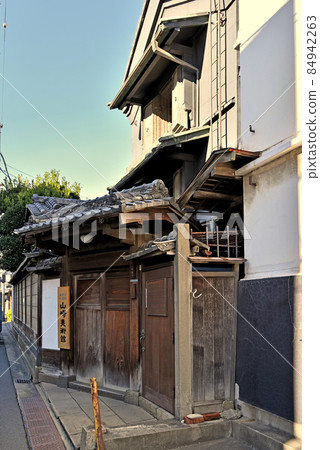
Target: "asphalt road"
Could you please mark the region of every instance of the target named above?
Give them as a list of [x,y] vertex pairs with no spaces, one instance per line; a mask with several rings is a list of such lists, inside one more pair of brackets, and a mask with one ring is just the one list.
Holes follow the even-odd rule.
[[3,342],[0,332],[0,450],[16,449],[17,450],[28,450],[29,448],[21,414],[17,401],[15,388],[14,388],[10,370],[7,370],[9,365],[4,343]]

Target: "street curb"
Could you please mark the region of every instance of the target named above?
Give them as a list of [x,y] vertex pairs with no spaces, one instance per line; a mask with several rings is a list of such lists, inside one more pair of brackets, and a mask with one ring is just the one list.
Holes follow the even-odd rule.
[[[220,418],[220,420],[193,425],[189,425],[183,424],[175,420],[171,420],[163,423],[152,425],[140,425],[107,429],[107,431],[103,436],[105,448],[109,450],[138,450],[154,448],[158,450],[165,450],[172,449],[186,445],[195,444],[212,440],[227,438],[231,436],[231,423]],[[92,439],[85,437],[91,431],[83,428],[81,444],[80,450],[93,450]]]

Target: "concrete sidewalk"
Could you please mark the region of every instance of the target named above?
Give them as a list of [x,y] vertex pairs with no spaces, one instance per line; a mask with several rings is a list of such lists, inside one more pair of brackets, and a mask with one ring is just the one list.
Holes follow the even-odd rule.
[[[103,423],[105,448],[117,450],[131,450],[152,449],[159,450],[191,448],[208,449],[236,449],[240,450],[257,449],[279,450],[300,448],[300,443],[291,436],[260,424],[250,419],[228,420],[221,419],[192,425],[188,425],[172,418],[173,416],[142,397],[128,399],[132,404],[116,398],[107,397],[102,388],[99,397],[101,419]],[[88,386],[72,382],[72,388],[59,387],[44,380],[37,384],[32,384],[17,345],[10,333],[10,325],[6,324],[3,332],[8,357],[20,407],[23,413],[32,449],[68,449],[94,450],[96,446],[91,395]],[[36,429],[31,427],[40,424]],[[17,384],[17,380],[23,381]]]
[[[91,395],[92,394],[69,388],[61,388],[53,384],[40,382],[38,386],[44,394],[55,416],[60,422],[72,443],[75,448],[79,448],[81,439],[82,427],[88,428],[94,425],[93,411]],[[99,396],[99,400],[101,419],[105,428],[109,429],[143,424],[148,425],[160,422],[141,407],[129,404],[119,400],[102,396]]]

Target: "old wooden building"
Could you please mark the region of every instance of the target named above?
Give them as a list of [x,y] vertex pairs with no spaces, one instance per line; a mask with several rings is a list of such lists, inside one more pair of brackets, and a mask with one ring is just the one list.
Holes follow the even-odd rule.
[[[59,382],[87,383],[90,376],[96,376],[100,386],[114,393],[134,392],[179,417],[194,411],[216,410],[228,399],[246,415],[287,431],[294,431],[298,436],[301,419],[301,381],[292,368],[301,364],[301,290],[300,286],[301,254],[300,238],[301,100],[296,82],[300,57],[295,45],[299,31],[299,4],[294,0],[282,1],[274,8],[262,7],[254,21],[252,3],[232,0],[209,2],[205,0],[178,1],[145,0],[122,85],[109,107],[123,111],[130,121],[132,133],[132,163],[127,173],[106,196],[94,200],[67,202],[37,196],[28,207],[28,222],[18,231],[26,241],[52,253],[25,262],[14,276],[16,295],[15,329],[31,341],[38,337],[37,363],[43,367],[50,362],[61,371]],[[64,298],[70,299],[70,318],[57,326],[55,336],[46,341],[45,303],[57,311],[58,304],[66,306]],[[35,331],[31,308],[25,306],[24,292],[32,292],[35,278],[38,282],[38,314],[42,314]],[[27,282],[27,268],[32,268],[32,279]],[[59,287],[59,297],[50,294]]]
[[[46,250],[30,253],[13,277],[14,291],[14,329],[22,348],[35,344],[28,353],[30,368],[41,367],[40,376],[51,371],[56,372],[58,384],[75,383],[79,386],[88,384],[90,377],[95,376],[100,387],[123,396],[129,391],[133,391],[179,417],[193,410],[207,409],[209,404],[219,408],[224,400],[232,400],[235,368],[236,286],[242,246],[240,230],[211,230],[202,227],[196,219],[185,216],[179,205],[175,203],[162,181],[156,180],[151,183],[107,195],[94,200],[73,202],[63,205],[45,197],[34,197],[27,223],[18,231],[26,241]],[[61,288],[70,290],[70,321],[65,325],[65,316],[58,310]],[[223,298],[219,298],[219,292],[223,292]]]
[[[194,216],[214,213],[219,230],[234,226],[235,220],[244,233],[244,264],[239,266],[236,382],[233,387],[236,392],[236,405],[244,414],[300,436],[301,429],[301,122],[301,23],[301,3],[295,0],[259,3],[240,0],[222,0],[211,2],[204,0],[179,1],[145,0],[122,83],[117,94],[109,104],[110,108],[122,110],[129,120],[132,134],[132,159],[128,172],[114,187],[119,190],[158,178],[163,179],[177,203]],[[197,367],[197,376],[217,381],[222,366],[217,363],[211,373],[206,372],[207,357],[200,347],[194,353],[194,362],[203,357],[204,364]],[[218,322],[210,332],[220,329],[215,341],[226,339],[220,334],[229,332]],[[193,317],[194,325],[203,312],[195,307]],[[218,291],[225,296],[228,290],[220,284]],[[199,339],[194,329],[194,344]],[[219,346],[215,349],[215,357],[219,356]]]

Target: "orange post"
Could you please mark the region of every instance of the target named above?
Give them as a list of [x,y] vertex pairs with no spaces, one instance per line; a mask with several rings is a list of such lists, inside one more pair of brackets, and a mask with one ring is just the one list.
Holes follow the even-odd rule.
[[103,441],[102,430],[100,412],[99,402],[98,395],[96,378],[92,377],[91,379],[90,377],[91,390],[93,409],[95,426],[97,445],[97,450],[104,450],[104,445]]

